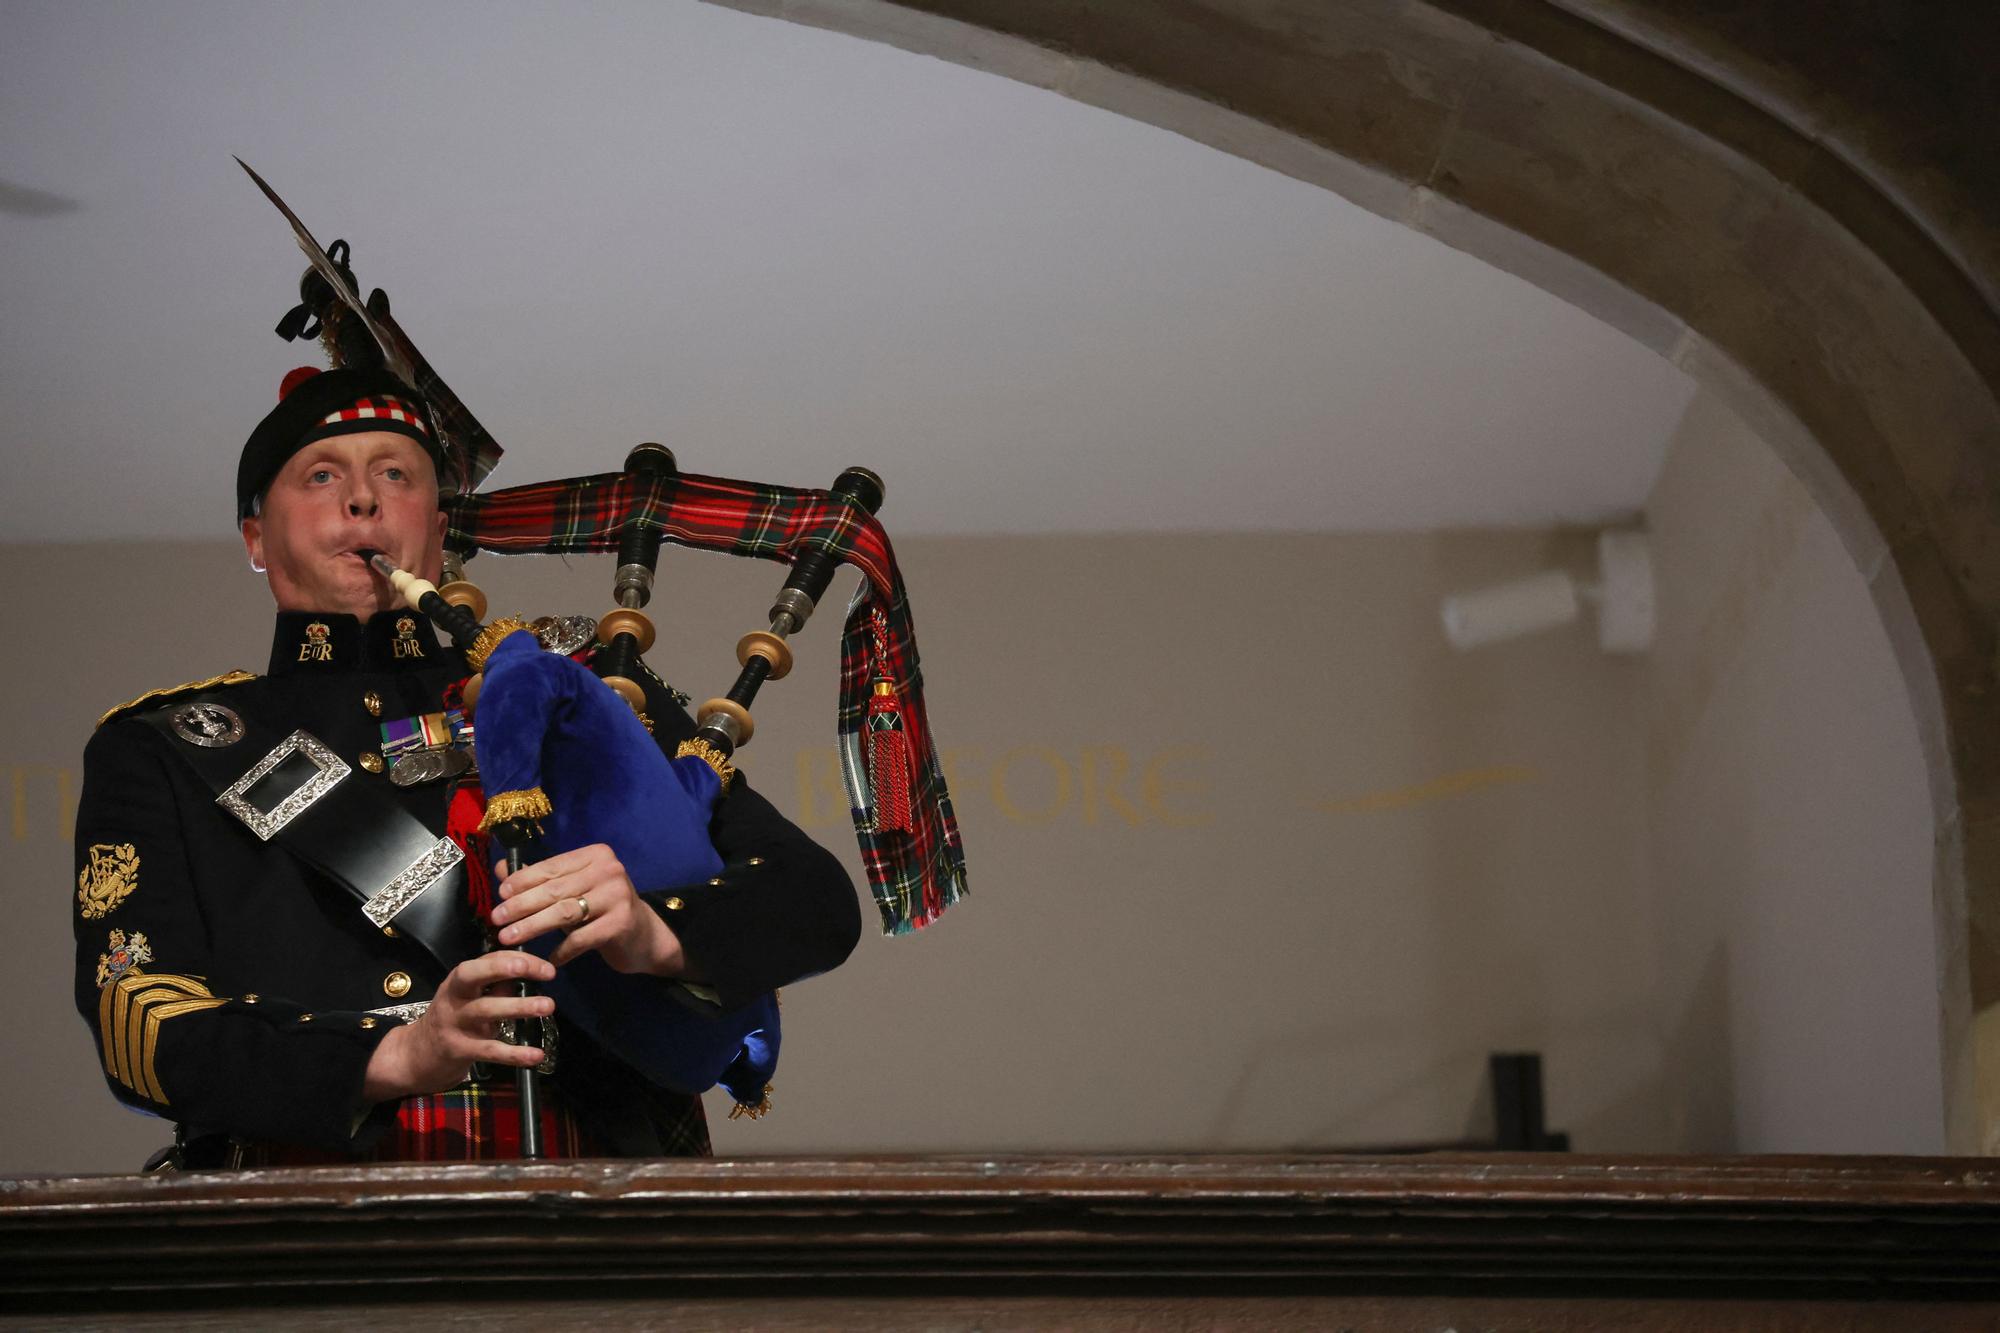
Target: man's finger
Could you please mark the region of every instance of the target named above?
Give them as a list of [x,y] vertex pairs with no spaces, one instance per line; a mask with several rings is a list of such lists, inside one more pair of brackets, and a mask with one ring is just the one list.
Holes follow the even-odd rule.
[[548,883],[526,890],[497,905],[492,912],[492,920],[497,924],[521,920],[552,905],[564,898],[572,898],[586,890],[573,890],[568,881]]
[[512,979],[547,980],[554,978],[553,966],[531,954],[510,949],[496,951],[467,960],[456,966],[446,979],[446,986],[457,996],[468,1000],[478,997],[487,986]]
[[572,873],[539,885],[497,905],[490,916],[495,925],[520,921],[536,913],[608,891],[615,891],[616,882],[597,875]]
[[532,1066],[541,1063],[546,1054],[538,1048],[530,1046],[518,1046],[494,1040],[478,1042],[471,1049],[472,1058],[491,1064],[503,1064],[517,1066]]
[[557,929],[568,931],[594,919],[595,913],[586,911],[579,905],[583,895],[577,894],[558,898],[500,932],[500,941],[510,946],[521,944]]
[[563,941],[550,956],[550,963],[559,967],[575,958],[599,948],[617,937],[621,928],[606,919],[594,918],[591,922],[568,933]]
[[458,1007],[456,1012],[464,1022],[488,1023],[504,1019],[539,1018],[548,1016],[554,1012],[554,1002],[546,996],[530,996],[526,997],[498,994],[483,996]]
[[556,854],[525,867],[507,878],[507,885],[512,885],[512,896],[543,884],[550,880],[589,866],[605,848],[603,844],[592,845]]

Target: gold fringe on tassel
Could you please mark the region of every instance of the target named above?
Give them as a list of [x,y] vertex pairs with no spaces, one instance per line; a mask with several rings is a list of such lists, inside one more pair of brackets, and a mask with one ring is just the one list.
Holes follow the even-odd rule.
[[755,1105],[737,1102],[727,1117],[732,1120],[743,1118],[758,1120],[769,1114],[772,1108],[772,1085],[768,1083],[764,1086],[762,1099]]
[[676,757],[694,756],[707,764],[717,773],[725,793],[736,771],[726,756],[709,742],[696,738],[691,738],[680,743],[676,752]]
[[480,828],[484,832],[503,822],[518,821],[537,824],[552,813],[552,802],[540,787],[498,793],[488,797]]
[[474,671],[483,672],[488,657],[500,640],[514,631],[528,629],[528,622],[518,617],[507,616],[494,620],[482,630],[467,653],[468,660]]

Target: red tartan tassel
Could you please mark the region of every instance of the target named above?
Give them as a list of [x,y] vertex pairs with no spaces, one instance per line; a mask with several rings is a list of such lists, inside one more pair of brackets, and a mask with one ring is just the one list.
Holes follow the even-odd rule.
[[912,831],[914,827],[911,798],[911,758],[908,735],[904,728],[899,699],[891,682],[878,681],[869,707],[870,769],[876,832]]

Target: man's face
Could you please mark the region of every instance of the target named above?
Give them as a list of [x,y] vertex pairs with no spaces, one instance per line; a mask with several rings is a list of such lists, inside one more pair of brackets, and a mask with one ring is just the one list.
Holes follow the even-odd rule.
[[400,567],[435,582],[440,578],[446,516],[439,509],[435,468],[422,447],[408,436],[385,431],[337,435],[311,444],[291,457],[268,488],[257,516],[242,521],[242,533],[252,566],[265,572],[279,609],[353,614],[360,618],[401,605],[393,589],[356,552],[379,549]]

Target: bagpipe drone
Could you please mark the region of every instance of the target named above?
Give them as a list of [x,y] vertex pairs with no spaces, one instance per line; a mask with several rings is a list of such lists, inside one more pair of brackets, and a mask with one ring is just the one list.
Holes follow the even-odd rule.
[[[851,467],[827,490],[796,489],[680,472],[671,451],[649,443],[631,451],[622,471],[477,493],[501,455],[500,447],[430,367],[398,325],[380,288],[362,301],[343,240],[324,250],[269,185],[238,161],[288,220],[311,265],[301,280],[301,301],[276,328],[286,340],[318,336],[335,366],[383,366],[417,393],[436,433],[447,518],[445,584],[440,589],[375,556],[376,569],[463,649],[475,674],[463,684],[463,707],[475,718],[477,763],[486,803],[482,824],[517,866],[524,856],[608,843],[641,893],[709,879],[723,868],[707,832],[717,803],[727,798],[735,754],[755,733],[750,709],[762,685],[791,672],[790,637],[806,624],[842,563],[863,576],[845,613],[837,723],[841,762],[865,870],[887,934],[922,928],[965,893],[965,861],[941,767],[929,731],[908,602],[888,538],[874,515],[884,496],[878,477]],[[560,1013],[657,1085],[693,1094],[720,1084],[755,1115],[779,1047],[779,1018],[775,994],[729,1010],[696,1001],[661,1005],[659,979],[619,974],[591,952],[566,964],[547,987]],[[640,659],[657,637],[647,613],[663,542],[783,562],[791,567],[762,627],[741,636],[736,682],[695,710],[695,731],[669,759],[650,734]],[[506,554],[617,552],[613,608],[596,622],[593,652],[576,643],[545,644],[520,619],[486,619],[486,596],[463,577],[463,563],[481,550]],[[534,1072],[519,1070],[524,1130],[537,1124]],[[524,1135],[524,1156],[540,1154],[532,1133]],[[529,945],[546,955],[555,945],[547,936]]]

